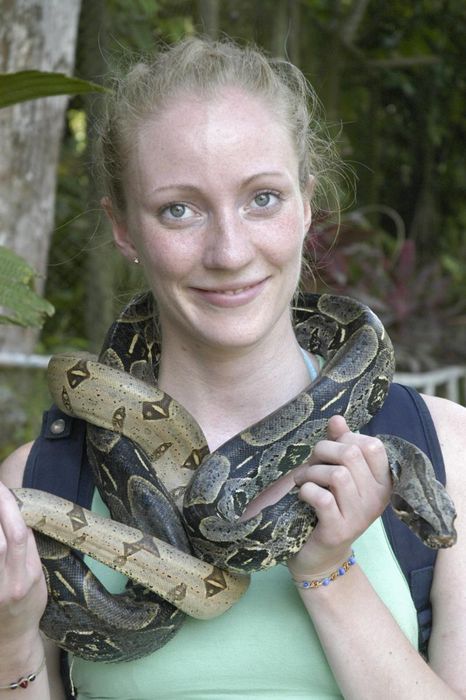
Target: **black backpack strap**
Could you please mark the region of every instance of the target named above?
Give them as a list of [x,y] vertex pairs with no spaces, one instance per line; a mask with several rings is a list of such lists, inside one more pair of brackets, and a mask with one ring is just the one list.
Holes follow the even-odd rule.
[[[361,432],[371,435],[384,434],[396,435],[414,444],[427,454],[433,464],[437,479],[444,485],[446,481],[445,468],[440,446],[430,413],[422,397],[412,388],[392,383],[386,400],[382,409]],[[432,610],[430,600],[430,593],[437,552],[424,545],[395,515],[390,506],[383,514],[383,521],[392,548],[409,585],[411,595],[417,611],[419,628],[419,647],[423,654],[427,656],[427,647],[432,625]]]
[[23,487],[40,489],[80,504],[84,507],[90,507],[92,500],[94,485],[87,457],[85,443],[86,428],[84,421],[68,416],[53,405],[43,416],[41,433],[32,446],[26,465],[23,480]]
[[[55,405],[43,415],[41,433],[32,446],[26,465],[23,480],[23,487],[40,489],[67,499],[84,507],[90,508],[94,489],[92,475],[87,458],[85,442],[86,431],[85,422],[68,416],[59,410]],[[71,685],[67,652],[60,649],[60,670],[67,700],[73,700],[74,696]],[[82,556],[78,551],[77,556]]]

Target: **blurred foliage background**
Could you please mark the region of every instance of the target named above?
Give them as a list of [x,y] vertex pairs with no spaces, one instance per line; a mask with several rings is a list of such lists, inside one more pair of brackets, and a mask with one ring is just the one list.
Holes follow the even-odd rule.
[[[155,44],[197,33],[218,37],[225,33],[241,42],[253,41],[275,55],[290,59],[301,68],[321,98],[330,130],[345,161],[354,169],[356,188],[344,198],[340,226],[324,214],[312,225],[307,244],[315,275],[306,279],[306,288],[350,294],[367,302],[381,316],[394,342],[400,369],[416,371],[453,363],[466,364],[466,163],[462,147],[466,140],[465,98],[466,94],[466,4],[461,0],[296,0],[82,0],[75,71],[77,77],[100,83],[124,55],[150,52]],[[57,310],[43,327],[38,352],[50,353],[72,348],[96,351],[116,310],[144,283],[115,252],[99,204],[91,166],[95,121],[100,113],[97,95],[80,95],[69,100],[59,173],[55,228],[51,246],[45,295]],[[32,428],[24,428],[20,419],[0,452],[36,432],[40,405],[47,401],[41,382],[29,373],[28,411],[36,416]]]

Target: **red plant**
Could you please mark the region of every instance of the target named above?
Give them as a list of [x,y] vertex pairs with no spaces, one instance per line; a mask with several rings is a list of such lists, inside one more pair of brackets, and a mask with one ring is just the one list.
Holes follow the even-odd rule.
[[415,242],[400,235],[396,237],[383,230],[372,227],[363,219],[353,214],[338,226],[323,217],[314,223],[308,235],[307,246],[313,274],[305,280],[305,287],[354,297],[367,304],[380,318],[389,332],[396,349],[399,365],[417,371],[448,362],[464,362],[464,335],[466,328],[466,319],[460,315],[466,308],[464,300],[453,298],[451,278],[438,259],[424,263],[419,260]]

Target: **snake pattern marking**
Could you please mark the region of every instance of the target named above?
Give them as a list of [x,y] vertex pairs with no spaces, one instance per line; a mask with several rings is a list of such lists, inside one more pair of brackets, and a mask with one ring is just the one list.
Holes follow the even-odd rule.
[[[111,327],[99,359],[66,355],[53,357],[49,367],[49,384],[54,400],[64,412],[88,421],[87,446],[96,484],[113,517],[103,518],[65,500],[31,489],[14,489],[26,523],[35,529],[48,587],[49,601],[41,623],[44,633],[62,647],[87,659],[105,661],[129,660],[148,654],[167,643],[179,629],[186,613],[204,619],[223,613],[246,591],[250,573],[283,562],[302,546],[316,525],[313,508],[298,500],[296,489],[248,521],[239,521],[246,505],[268,485],[309,457],[317,441],[325,437],[328,419],[336,413],[344,416],[351,430],[358,430],[381,408],[394,373],[394,353],[389,338],[377,317],[366,307],[351,299],[326,295],[305,295],[295,309],[295,330],[301,347],[326,359],[320,376],[294,399],[209,454],[206,440],[192,416],[176,401],[157,388],[156,377],[160,351],[155,334],[153,299],[149,293],[132,302]],[[454,506],[442,485],[436,481],[431,463],[416,447],[394,436],[378,436],[386,447],[393,479],[392,505],[398,516],[431,548],[449,547],[456,541]],[[75,550],[88,554],[130,577],[124,593],[112,596],[91,573]]]

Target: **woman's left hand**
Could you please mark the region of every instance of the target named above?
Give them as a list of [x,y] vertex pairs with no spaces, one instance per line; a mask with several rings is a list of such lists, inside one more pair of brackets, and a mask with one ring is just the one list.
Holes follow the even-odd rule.
[[287,563],[294,577],[317,578],[336,568],[349,556],[352,544],[384,510],[389,500],[392,489],[392,483],[385,449],[381,441],[376,438],[351,432],[342,416],[335,416],[330,419],[328,427],[328,439],[317,443],[310,461],[294,471],[295,482],[299,487],[299,498],[310,504],[316,510],[318,522],[309,539],[298,554],[289,559]]

